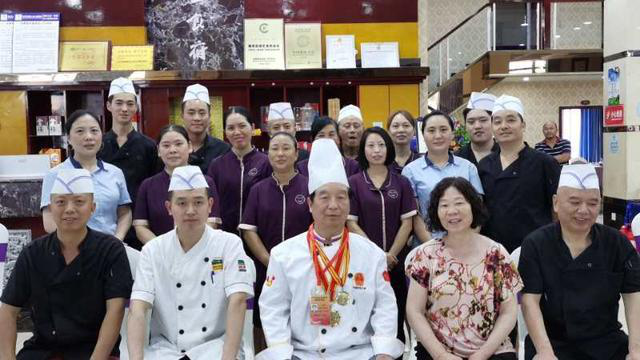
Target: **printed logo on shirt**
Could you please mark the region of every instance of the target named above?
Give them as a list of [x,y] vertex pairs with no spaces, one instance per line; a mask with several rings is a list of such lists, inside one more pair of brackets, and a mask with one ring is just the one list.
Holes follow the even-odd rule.
[[299,194],[295,196],[294,200],[298,205],[302,205],[304,204],[306,199],[304,195],[303,194]]
[[238,260],[238,271],[241,272],[245,272],[247,271],[246,266],[244,260]]
[[257,175],[258,174],[258,170],[257,168],[253,168],[248,171],[248,175],[253,177]]
[[355,274],[354,279],[354,283],[355,283],[353,287],[355,289],[366,289],[365,284],[365,278],[363,273],[359,272]]
[[212,266],[212,272],[218,272],[223,270],[223,260],[220,258],[216,258],[211,261]]
[[388,192],[388,194],[389,198],[393,199],[397,199],[399,196],[399,194],[397,190],[393,189]]
[[391,281],[389,272],[385,270],[382,275],[383,275],[383,277],[384,281],[389,282]]
[[266,277],[265,284],[267,287],[271,287],[272,286],[274,281],[275,281],[275,276],[271,275],[270,275]]

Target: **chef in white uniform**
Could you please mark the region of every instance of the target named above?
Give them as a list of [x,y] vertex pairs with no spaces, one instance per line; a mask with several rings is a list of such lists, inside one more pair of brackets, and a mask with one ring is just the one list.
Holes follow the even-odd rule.
[[[253,291],[250,259],[245,255],[240,238],[233,234],[213,229],[206,224],[213,202],[207,191],[208,185],[198,166],[182,166],[173,171],[169,188],[169,200],[165,203],[176,224],[175,229],[152,240],[144,246],[140,257],[132,293],[128,327],[128,349],[131,360],[172,359],[197,360],[204,359],[227,360],[236,359],[240,345],[246,307],[246,298],[253,295]],[[143,344],[146,331],[145,313],[152,308],[149,344]]]
[[349,209],[348,183],[340,153],[334,141],[320,138],[313,143],[309,164],[309,195],[308,202],[314,221],[308,231],[287,240],[272,249],[265,283],[259,300],[262,322],[268,348],[258,355],[258,360],[279,360],[288,359],[313,360],[320,359],[341,360],[394,359],[402,355],[404,346],[396,337],[397,325],[397,307],[388,272],[385,255],[382,250],[369,240],[354,233],[349,233],[345,226]]

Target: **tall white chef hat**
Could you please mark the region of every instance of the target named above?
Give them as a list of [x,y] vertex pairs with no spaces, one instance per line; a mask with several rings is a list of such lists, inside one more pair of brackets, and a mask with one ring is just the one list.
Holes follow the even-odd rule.
[[339,111],[338,122],[339,123],[348,117],[353,116],[363,121],[362,113],[361,112],[360,108],[354,105],[348,105],[344,107]]
[[492,111],[496,100],[496,96],[488,93],[472,92],[467,107],[469,109],[477,109],[489,111]]
[[94,184],[90,172],[85,169],[78,169],[74,168],[72,169],[62,169],[58,171],[51,190],[50,194],[73,194],[94,193]]
[[210,101],[209,92],[207,88],[199,84],[194,84],[187,87],[185,94],[183,98],[183,103],[190,100],[199,100],[204,102],[210,105]]
[[349,187],[349,185],[345,171],[342,156],[336,144],[332,139],[318,139],[313,142],[310,157],[308,163],[308,169],[309,177],[308,186],[309,194],[313,193],[319,188],[330,183],[337,183]]
[[277,103],[273,103],[269,105],[269,110],[268,117],[267,121],[276,120],[287,119],[291,119],[291,120],[295,119],[292,107],[289,102],[279,102]]
[[599,180],[594,166],[590,164],[575,164],[571,165],[567,165],[563,166],[560,176],[558,187],[566,187],[583,190],[586,189],[599,189]]
[[133,95],[137,97],[134,86],[131,80],[127,78],[122,77],[115,79],[111,82],[108,97],[121,93],[128,93]]
[[199,166],[188,165],[175,168],[172,174],[168,191],[185,190],[190,190],[204,188],[209,188],[208,184]]
[[524,118],[524,108],[522,103],[520,99],[512,96],[507,95],[503,95],[498,98],[495,101],[492,111],[494,114],[498,111],[503,110],[511,110],[515,111],[519,114]]

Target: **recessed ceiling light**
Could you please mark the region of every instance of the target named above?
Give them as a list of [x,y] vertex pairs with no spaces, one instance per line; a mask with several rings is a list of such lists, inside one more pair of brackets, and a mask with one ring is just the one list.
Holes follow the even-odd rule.
[[555,38],[559,38],[562,36],[560,35],[555,35]]
[[592,21],[586,21],[582,23],[585,25],[591,25],[592,23]]
[[527,24],[529,23],[525,22],[521,24],[521,27],[526,27],[529,25]]
[[462,52],[458,52],[458,55],[462,55]]
[[528,82],[530,79],[530,77],[523,77],[523,79],[521,79],[525,82]]
[[525,46],[525,44],[524,43],[520,43],[519,46]]
[[576,31],[581,30],[581,27],[575,27],[572,29]]

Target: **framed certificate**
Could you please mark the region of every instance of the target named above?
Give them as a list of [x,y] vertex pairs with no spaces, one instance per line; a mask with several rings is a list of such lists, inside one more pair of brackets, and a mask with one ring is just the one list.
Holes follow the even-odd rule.
[[245,40],[244,47],[244,69],[271,70],[285,70],[284,41],[284,23],[283,19],[244,19]]
[[111,71],[142,71],[153,70],[154,60],[153,56],[154,54],[154,45],[144,45],[140,46],[112,46],[111,65]]
[[321,23],[286,23],[285,29],[286,69],[315,69],[322,68],[322,52],[321,27]]
[[326,35],[326,56],[327,68],[331,69],[356,68],[356,60],[355,39],[355,35]]
[[60,71],[104,71],[108,70],[109,47],[109,41],[92,42],[76,41],[72,42],[60,42]]
[[12,37],[12,73],[37,73],[58,72],[60,13],[16,13],[14,17]]
[[380,42],[378,43],[361,43],[361,52],[362,68],[380,68],[399,67],[399,53],[398,42]]

